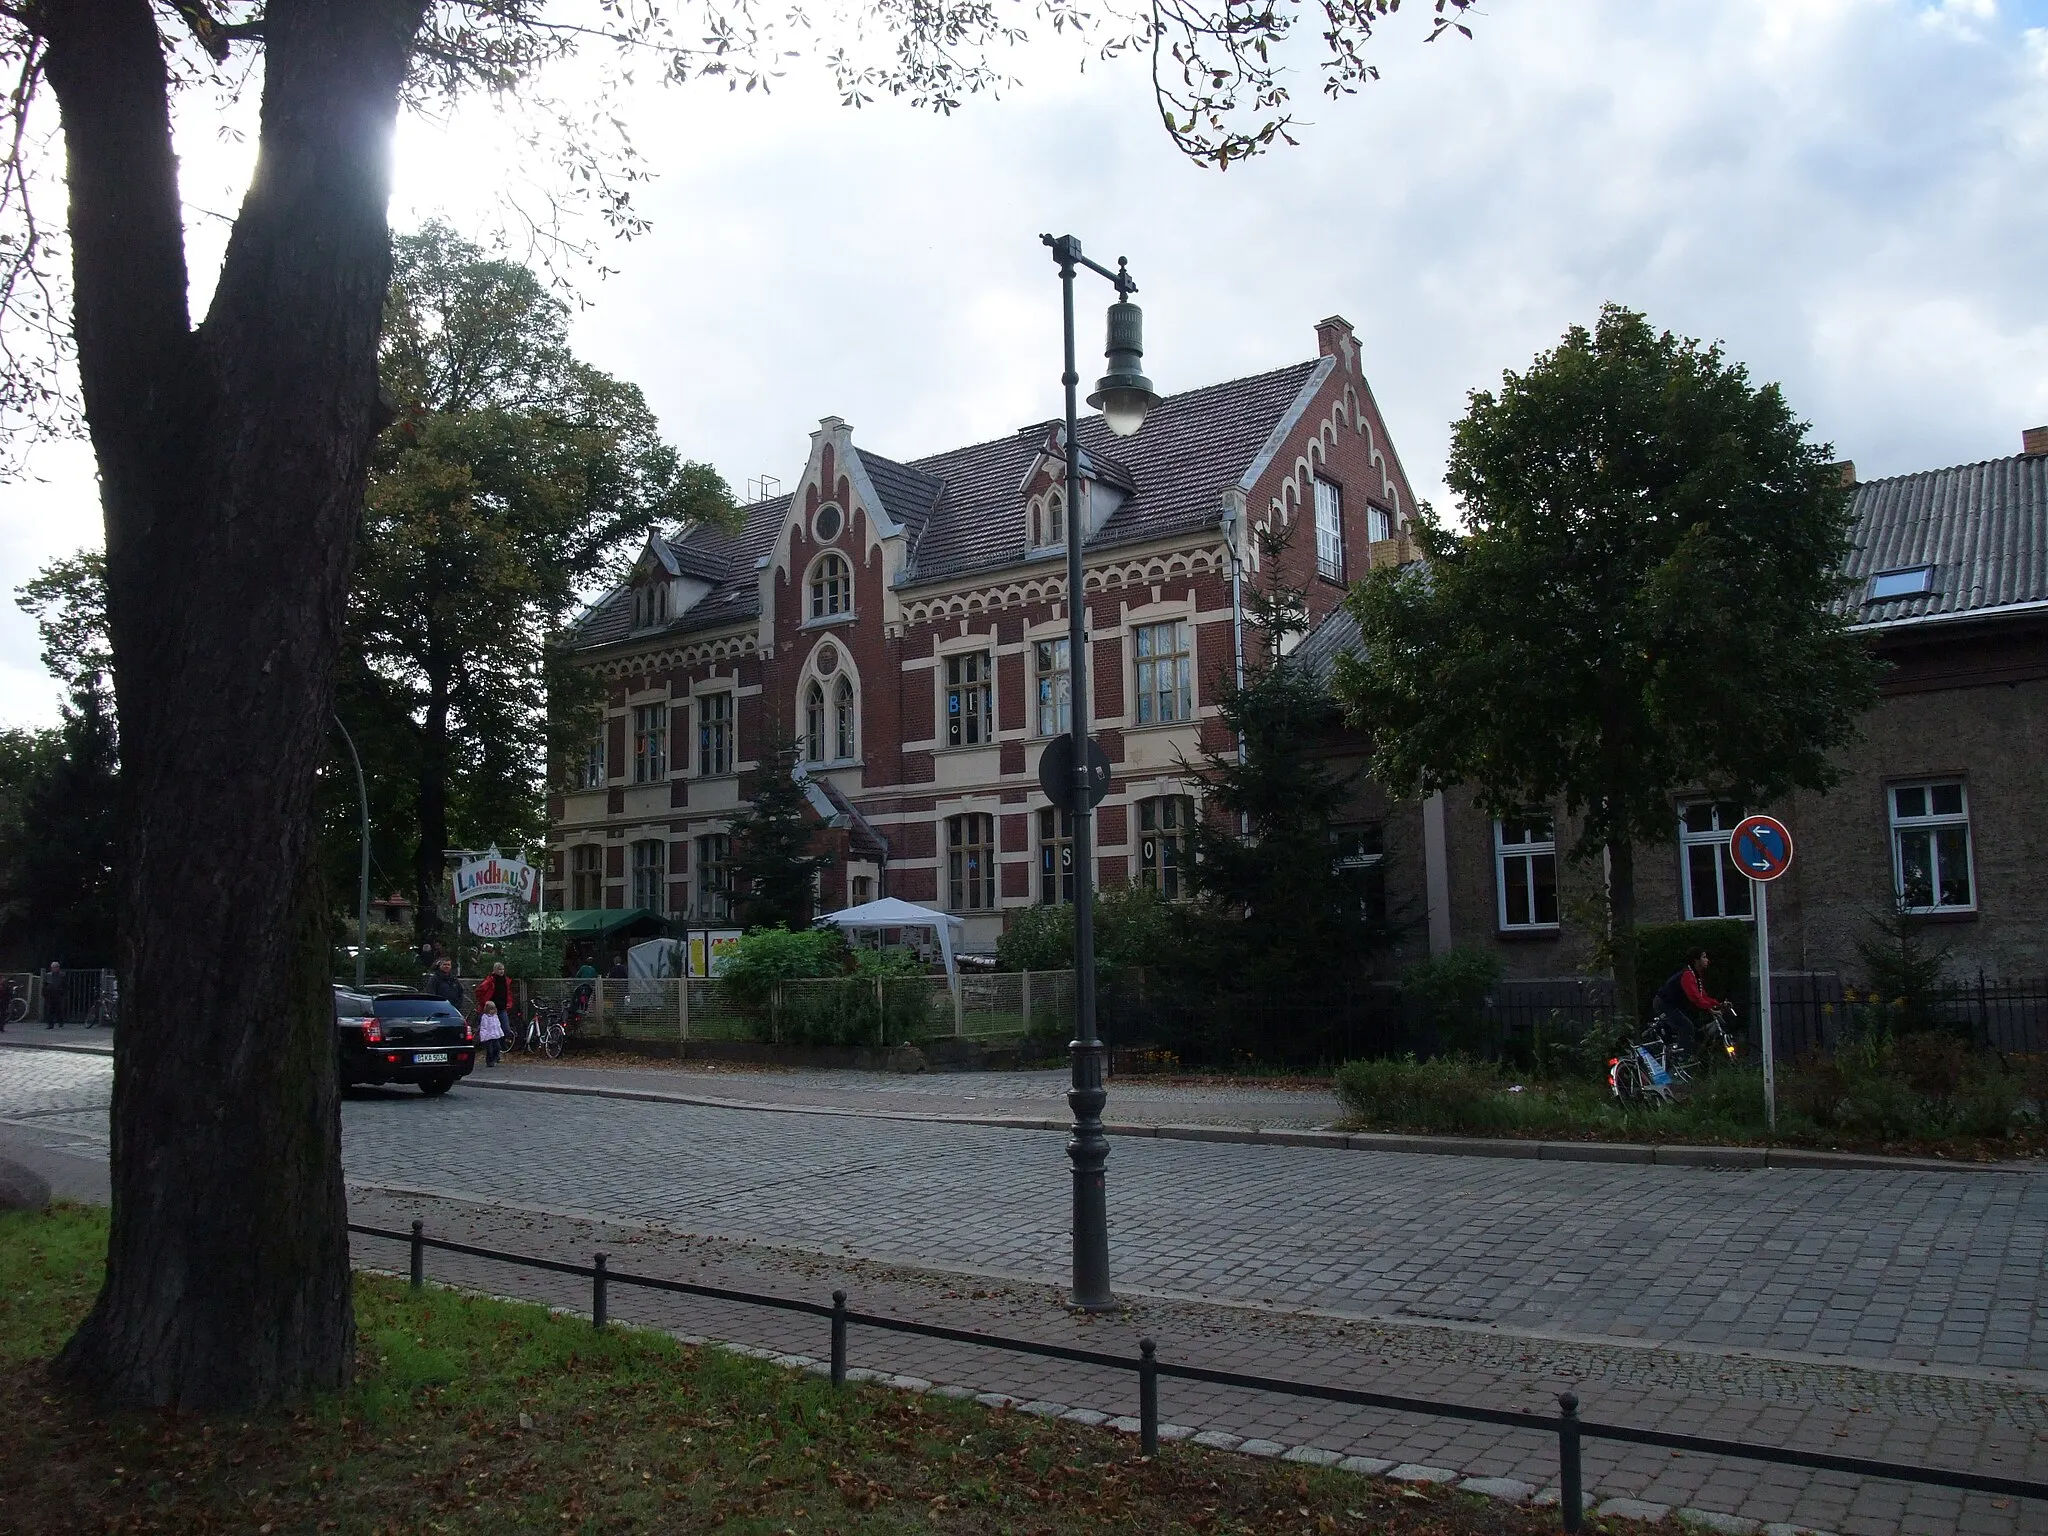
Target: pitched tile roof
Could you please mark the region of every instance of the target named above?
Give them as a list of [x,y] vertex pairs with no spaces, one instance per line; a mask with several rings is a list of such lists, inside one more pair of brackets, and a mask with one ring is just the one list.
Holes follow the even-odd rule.
[[[1843,571],[1857,582],[1844,601],[1859,624],[1884,627],[1959,618],[2017,606],[2048,605],[2048,456],[2023,455],[1866,482],[1855,487],[1853,549]],[[1926,592],[1872,600],[1872,578],[1878,574],[1929,566]]]
[[[1103,548],[1189,532],[1217,522],[1223,491],[1239,484],[1320,366],[1312,360],[1164,398],[1133,437],[1115,439],[1098,415],[1083,416],[1077,429],[1083,453],[1101,460],[1104,478],[1136,486],[1088,546]],[[1050,424],[1041,423],[1006,437],[902,463],[857,447],[863,468],[888,513],[904,526],[911,546],[903,586],[1022,562],[1027,537],[1019,486],[1045,444]],[[686,634],[736,622],[759,613],[755,563],[769,551],[792,498],[783,496],[744,507],[738,536],[707,527],[687,529],[667,542],[682,571],[714,583],[712,593],[677,616],[661,633]],[[620,585],[595,601],[575,627],[578,646],[596,646],[634,638],[630,592]]]

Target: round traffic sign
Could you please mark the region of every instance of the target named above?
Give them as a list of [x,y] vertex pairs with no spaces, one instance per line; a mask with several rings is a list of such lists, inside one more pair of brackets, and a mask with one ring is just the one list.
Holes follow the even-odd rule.
[[1735,865],[1754,881],[1770,881],[1785,873],[1793,858],[1793,842],[1788,829],[1772,816],[1754,815],[1744,819],[1735,828],[1731,837],[1730,854]]

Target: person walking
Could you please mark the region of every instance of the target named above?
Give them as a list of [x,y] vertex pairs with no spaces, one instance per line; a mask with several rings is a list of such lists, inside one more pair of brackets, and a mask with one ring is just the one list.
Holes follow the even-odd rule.
[[478,1031],[479,1038],[485,1047],[487,1068],[499,1066],[505,1033],[495,1002],[487,1000],[481,1003]]
[[509,1026],[511,1018],[512,987],[503,962],[495,962],[488,975],[481,979],[475,991],[475,999],[480,1009],[486,1002],[494,1004],[502,1026]]
[[66,1022],[63,993],[65,974],[59,962],[53,959],[46,968],[42,976],[44,1016],[47,1028],[54,1029]]
[[433,972],[428,976],[424,990],[427,994],[448,1002],[460,1011],[467,1012],[467,996],[459,978],[455,976],[452,959],[444,955],[439,959]]

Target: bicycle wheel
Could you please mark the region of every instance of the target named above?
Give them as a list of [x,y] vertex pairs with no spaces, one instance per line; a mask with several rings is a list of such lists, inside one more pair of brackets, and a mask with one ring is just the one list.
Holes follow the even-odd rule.
[[559,1059],[563,1051],[565,1039],[565,1031],[557,1024],[550,1023],[544,1028],[541,1038],[541,1048],[550,1059]]
[[29,1003],[25,997],[16,997],[9,1003],[6,1016],[9,1023],[18,1023],[27,1019],[29,1011]]

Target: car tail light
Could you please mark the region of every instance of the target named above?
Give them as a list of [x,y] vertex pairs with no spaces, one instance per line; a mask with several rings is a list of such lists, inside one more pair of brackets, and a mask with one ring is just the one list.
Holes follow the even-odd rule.
[[478,1038],[476,1027],[474,1024],[464,1021],[464,1043],[475,1043]]
[[383,1039],[379,1022],[373,1017],[364,1017],[355,1021],[361,1026],[364,1043],[369,1044],[376,1044],[381,1043]]

